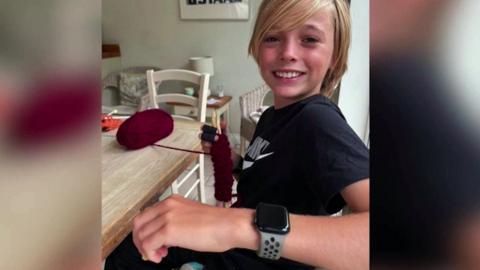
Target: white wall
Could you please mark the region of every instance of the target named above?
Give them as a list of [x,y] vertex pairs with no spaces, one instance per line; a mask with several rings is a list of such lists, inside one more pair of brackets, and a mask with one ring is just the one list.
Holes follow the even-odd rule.
[[360,138],[366,143],[366,135],[369,128],[367,123],[369,112],[369,1],[353,0],[351,5],[352,27],[352,41],[348,64],[348,69],[341,82],[341,90],[339,94],[339,106],[346,117],[347,121]]
[[230,108],[230,124],[231,132],[239,133],[240,117],[238,96],[263,83],[254,60],[246,55],[249,40],[260,1],[255,0],[251,1],[250,19],[246,21],[208,20],[180,20],[179,0],[103,0],[102,5],[102,43],[118,43],[121,47],[123,67],[143,65],[153,65],[162,68],[188,68],[188,58],[195,56],[209,55],[214,57],[215,75],[211,78],[210,87],[214,91],[219,84],[224,86],[225,94],[233,96]]

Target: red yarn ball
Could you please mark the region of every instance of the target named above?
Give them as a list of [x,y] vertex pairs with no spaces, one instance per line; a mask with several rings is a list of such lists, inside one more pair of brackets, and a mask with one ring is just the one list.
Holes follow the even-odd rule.
[[160,109],[151,109],[140,112],[137,112],[125,121],[123,122],[118,131],[116,137],[119,144],[124,146],[128,149],[134,150],[142,148],[146,146],[151,145],[171,134],[173,130],[173,119],[170,114]]

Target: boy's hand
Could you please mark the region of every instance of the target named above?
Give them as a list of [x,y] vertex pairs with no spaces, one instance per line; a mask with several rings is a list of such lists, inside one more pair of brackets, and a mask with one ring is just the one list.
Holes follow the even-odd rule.
[[[140,253],[148,260],[158,263],[168,254],[168,247],[173,246],[185,248],[199,251],[218,252],[222,252],[235,247],[240,236],[239,230],[245,230],[240,224],[247,224],[249,227],[253,216],[253,209],[251,214],[247,209],[230,209],[213,207],[190,200],[177,195],[173,195],[168,198],[148,208],[141,213],[134,219],[133,231],[133,240]],[[242,223],[238,220],[246,220]]]
[[[208,153],[209,155],[212,145],[212,143],[208,141],[202,140],[201,143],[202,148],[203,152]],[[219,140],[218,139],[218,135],[215,136],[215,141]],[[201,135],[200,133],[199,138],[202,139],[202,134]]]
[[212,143],[218,140],[219,138],[217,134],[216,136],[216,129],[212,127],[205,128],[205,126],[203,126],[202,129],[202,133],[199,134],[199,139],[201,140],[202,150],[206,153],[210,153],[210,150],[212,146]]

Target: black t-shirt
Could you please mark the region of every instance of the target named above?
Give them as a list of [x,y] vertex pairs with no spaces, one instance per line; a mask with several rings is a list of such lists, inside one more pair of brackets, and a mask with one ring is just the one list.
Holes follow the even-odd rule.
[[[328,215],[339,211],[345,204],[340,192],[347,186],[355,182],[369,177],[369,152],[365,145],[349,126],[339,108],[325,96],[316,95],[283,108],[276,110],[272,107],[265,111],[260,119],[252,140],[243,160],[243,166],[237,188],[239,202],[238,207],[255,208],[259,202],[278,204],[287,207],[290,213],[314,215]],[[243,267],[248,259],[257,262],[256,269],[313,269],[313,267],[282,258],[277,261],[261,259],[253,252],[248,250],[235,249],[243,258],[237,260]]]
[[340,192],[347,186],[355,182],[369,177],[369,152],[365,145],[349,126],[339,108],[325,96],[316,95],[280,109],[276,110],[272,107],[264,112],[258,124],[254,135],[243,161],[243,167],[237,189],[241,207],[254,208],[260,202],[278,204],[287,207],[290,212],[298,214],[323,215],[331,214],[340,210],[345,204]]

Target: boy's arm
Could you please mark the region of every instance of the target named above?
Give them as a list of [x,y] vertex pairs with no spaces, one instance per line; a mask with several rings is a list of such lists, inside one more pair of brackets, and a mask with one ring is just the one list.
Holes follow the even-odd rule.
[[[336,217],[329,217],[307,216],[290,214],[291,229],[290,233],[286,236],[282,253],[282,257],[307,264],[330,269],[369,269],[369,181],[366,179],[355,183],[345,188],[342,192],[342,196],[347,202],[353,213],[348,215]],[[243,219],[244,224],[236,231],[240,247],[257,250],[260,237],[254,225],[248,221],[253,219],[254,211],[252,209]]]
[[[177,246],[199,251],[221,252],[233,248],[244,248],[254,250],[258,249],[260,236],[253,223],[254,209],[218,208],[204,205],[176,196],[170,198],[151,207],[135,218],[133,236],[135,244],[141,253],[154,262],[159,262],[167,253],[167,246]],[[311,265],[334,269],[368,269],[369,255],[369,180],[365,179],[348,186],[342,191],[342,195],[354,213],[349,215],[338,217],[319,217],[290,214],[291,230],[286,237],[282,253],[282,257]]]

